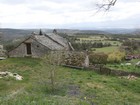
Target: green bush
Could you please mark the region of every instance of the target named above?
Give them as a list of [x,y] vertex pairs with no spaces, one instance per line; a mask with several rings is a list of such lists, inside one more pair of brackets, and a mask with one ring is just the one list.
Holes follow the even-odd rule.
[[93,52],[89,54],[89,60],[91,64],[106,64],[107,62],[108,55],[103,53],[93,53]]
[[108,62],[113,63],[119,63],[124,59],[125,55],[125,53],[120,51],[115,51],[117,52],[113,52],[109,54],[108,55],[108,60],[107,58]]

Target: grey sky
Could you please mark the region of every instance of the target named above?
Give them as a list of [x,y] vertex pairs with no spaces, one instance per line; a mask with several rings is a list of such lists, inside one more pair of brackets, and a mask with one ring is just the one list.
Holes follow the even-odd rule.
[[118,1],[115,6],[111,8],[110,12],[105,12],[101,11],[98,13],[96,13],[97,9],[96,4],[98,3],[102,3],[103,0],[0,0],[0,27],[5,28],[57,28],[80,28],[84,29],[107,28],[139,28],[140,26],[140,0],[118,0]]

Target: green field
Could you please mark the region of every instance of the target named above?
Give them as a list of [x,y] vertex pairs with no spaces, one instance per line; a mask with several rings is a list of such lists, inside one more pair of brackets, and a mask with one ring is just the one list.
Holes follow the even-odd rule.
[[[140,67],[135,66],[135,64],[139,61],[140,61],[139,59],[136,59],[132,60],[128,62],[125,61],[121,63],[124,65],[119,64],[107,64],[107,67],[117,70],[121,70],[125,71],[132,72],[140,73]],[[127,63],[131,63],[133,65],[125,65]]]
[[81,40],[79,41],[85,41],[83,40],[92,41],[102,41],[108,39],[107,37],[103,36],[104,37],[98,36],[90,36],[87,38],[77,38]]
[[45,65],[40,59],[22,58],[11,58],[4,60],[0,61],[0,71],[6,71],[15,72],[23,76],[24,79],[21,81],[17,81],[12,78],[1,78],[0,81],[0,105],[140,105],[140,80],[139,78],[135,80],[128,80],[128,79],[110,76],[101,75],[97,74],[92,71],[80,70],[73,69],[62,67],[56,67],[55,70],[55,90],[53,91],[51,90],[50,79],[50,70],[49,66]]
[[119,47],[118,49],[118,46],[112,46],[108,47],[98,48],[94,48],[95,50],[96,51],[92,50],[95,52],[101,52],[108,53],[116,51],[118,51]]
[[140,41],[140,38],[128,38],[129,40],[133,40]]
[[102,42],[103,44],[108,43],[109,43],[113,46],[120,46],[121,44],[121,42],[117,41],[109,41],[111,40],[104,36],[103,37],[99,36],[90,36],[87,38],[88,37],[84,38],[76,38],[79,40],[75,42],[80,43],[86,43],[90,42],[94,43],[95,42],[99,43]]
[[106,40],[101,42],[104,43],[102,44],[109,43],[113,46],[121,46],[119,45],[123,44],[118,41],[110,41]]

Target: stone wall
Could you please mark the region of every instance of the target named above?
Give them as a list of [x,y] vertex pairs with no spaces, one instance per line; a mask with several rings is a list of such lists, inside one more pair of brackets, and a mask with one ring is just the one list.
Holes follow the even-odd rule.
[[96,72],[96,73],[104,75],[108,75],[121,76],[126,76],[133,75],[139,77],[140,77],[140,73],[132,72],[128,72],[120,70],[116,70],[104,67],[88,67],[84,68],[86,67],[82,67],[67,65],[63,65],[63,66],[71,68],[74,68],[80,70],[90,70],[91,72],[91,70]]

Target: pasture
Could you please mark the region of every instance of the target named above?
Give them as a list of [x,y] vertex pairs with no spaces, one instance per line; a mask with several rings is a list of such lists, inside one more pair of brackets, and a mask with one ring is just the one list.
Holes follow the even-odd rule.
[[108,38],[104,36],[91,36],[87,37],[83,38],[85,37],[77,38],[81,40],[79,41],[85,41],[83,40],[92,41],[101,41],[109,39]]
[[99,52],[110,53],[116,51],[120,50],[119,49],[119,47],[117,46],[112,46],[108,47],[98,48],[95,48],[91,49],[95,52]]
[[135,80],[129,80],[125,78],[120,78],[116,76],[109,76],[96,74],[96,73],[92,71],[80,70],[62,67],[58,65],[55,69],[55,90],[53,91],[51,90],[50,79],[50,70],[49,66],[46,66],[41,59],[23,58],[10,58],[0,62],[0,71],[4,71],[15,72],[23,76],[24,79],[21,81],[17,81],[12,78],[0,78],[0,105],[139,105],[140,103],[140,79],[138,78]]
[[129,40],[133,40],[140,41],[140,38],[128,38]]
[[[113,64],[107,64],[107,67],[117,70],[121,70],[125,71],[132,72],[140,73],[140,67],[137,67],[136,64],[139,60],[140,61],[139,59],[135,59],[130,61],[125,61],[120,64],[121,63]],[[124,65],[127,63],[131,63],[131,65]]]
[[96,43],[94,42],[101,43],[102,41],[103,44],[107,44],[106,43],[111,45],[114,46],[120,46],[122,43],[119,41],[115,41],[111,40],[112,38],[111,37],[101,36],[91,36],[87,37],[84,37],[86,38],[82,37],[80,38],[79,36],[76,41],[78,43]]

